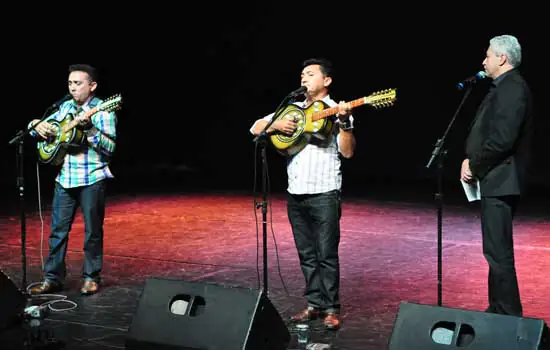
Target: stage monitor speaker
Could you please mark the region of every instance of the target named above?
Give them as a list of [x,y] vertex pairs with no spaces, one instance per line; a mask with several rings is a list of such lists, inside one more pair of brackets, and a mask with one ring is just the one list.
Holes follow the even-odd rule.
[[260,350],[264,349],[275,350],[286,349],[290,341],[290,334],[287,327],[271,302],[260,290],[220,286],[220,285],[155,278],[148,278],[138,302],[137,309],[135,313],[126,338],[126,349],[235,350]]
[[22,315],[27,302],[26,297],[9,277],[0,269],[0,331],[8,328],[19,320]]
[[449,308],[405,302],[401,302],[389,343],[389,350],[419,349],[426,350],[449,349],[488,350],[506,350],[510,349],[539,350],[548,348],[548,327],[544,321],[537,319]]

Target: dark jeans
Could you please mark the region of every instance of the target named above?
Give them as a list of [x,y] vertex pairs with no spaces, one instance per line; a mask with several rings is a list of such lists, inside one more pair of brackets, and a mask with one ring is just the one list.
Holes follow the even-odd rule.
[[341,215],[341,199],[339,190],[326,193],[310,195],[295,195],[289,194],[287,206],[289,220],[291,224],[302,271],[304,275],[306,284],[304,295],[310,306],[323,309],[327,312],[340,312],[339,288],[340,284],[339,258],[340,226],[339,222]]
[[513,220],[518,200],[516,196],[509,196],[505,197],[481,197],[481,211],[483,246],[483,252],[489,266],[488,283],[489,309],[492,312],[517,316],[522,316],[522,308],[515,266],[513,240]]
[[66,275],[66,266],[65,259],[67,250],[68,238],[77,209],[80,205],[85,224],[83,280],[93,280],[100,283],[100,273],[102,269],[103,251],[103,227],[105,208],[105,192],[106,184],[104,180],[91,185],[75,188],[64,188],[56,181],[53,202],[51,224],[51,232],[49,240],[49,254],[44,267],[45,280],[61,285]]

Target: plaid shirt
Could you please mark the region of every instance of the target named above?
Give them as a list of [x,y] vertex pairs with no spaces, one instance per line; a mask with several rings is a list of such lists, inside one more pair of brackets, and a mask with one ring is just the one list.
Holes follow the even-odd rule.
[[[87,145],[83,147],[78,147],[77,150],[69,150],[66,155],[63,163],[55,181],[65,188],[70,188],[89,185],[104,179],[114,177],[109,168],[109,161],[115,149],[116,143],[116,126],[117,118],[115,112],[109,112],[101,111],[94,114],[90,119],[93,126],[86,132],[87,136]],[[47,117],[45,121],[53,119],[60,121],[64,119],[67,114],[71,113],[76,116],[78,106],[72,99],[63,103],[60,107],[57,112]],[[78,114],[88,111],[104,101],[96,97],[92,97],[80,107],[81,109]],[[34,129],[30,134],[34,136],[38,136]]]

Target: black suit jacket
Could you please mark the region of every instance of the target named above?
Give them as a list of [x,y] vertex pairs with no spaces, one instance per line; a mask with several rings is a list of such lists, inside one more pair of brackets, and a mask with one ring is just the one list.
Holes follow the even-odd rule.
[[526,183],[527,168],[530,160],[530,147],[533,129],[533,105],[531,93],[527,84],[517,69],[513,69],[497,77],[492,83],[490,90],[478,110],[466,142],[466,156],[469,160],[470,168],[474,177],[480,181],[481,196],[493,196],[520,195]]

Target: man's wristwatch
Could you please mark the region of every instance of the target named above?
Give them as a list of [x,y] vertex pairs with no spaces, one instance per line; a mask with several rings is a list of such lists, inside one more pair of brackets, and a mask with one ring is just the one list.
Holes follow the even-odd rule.
[[346,121],[341,121],[339,122],[339,126],[341,130],[348,131],[353,129],[352,125],[349,119],[344,120]]

